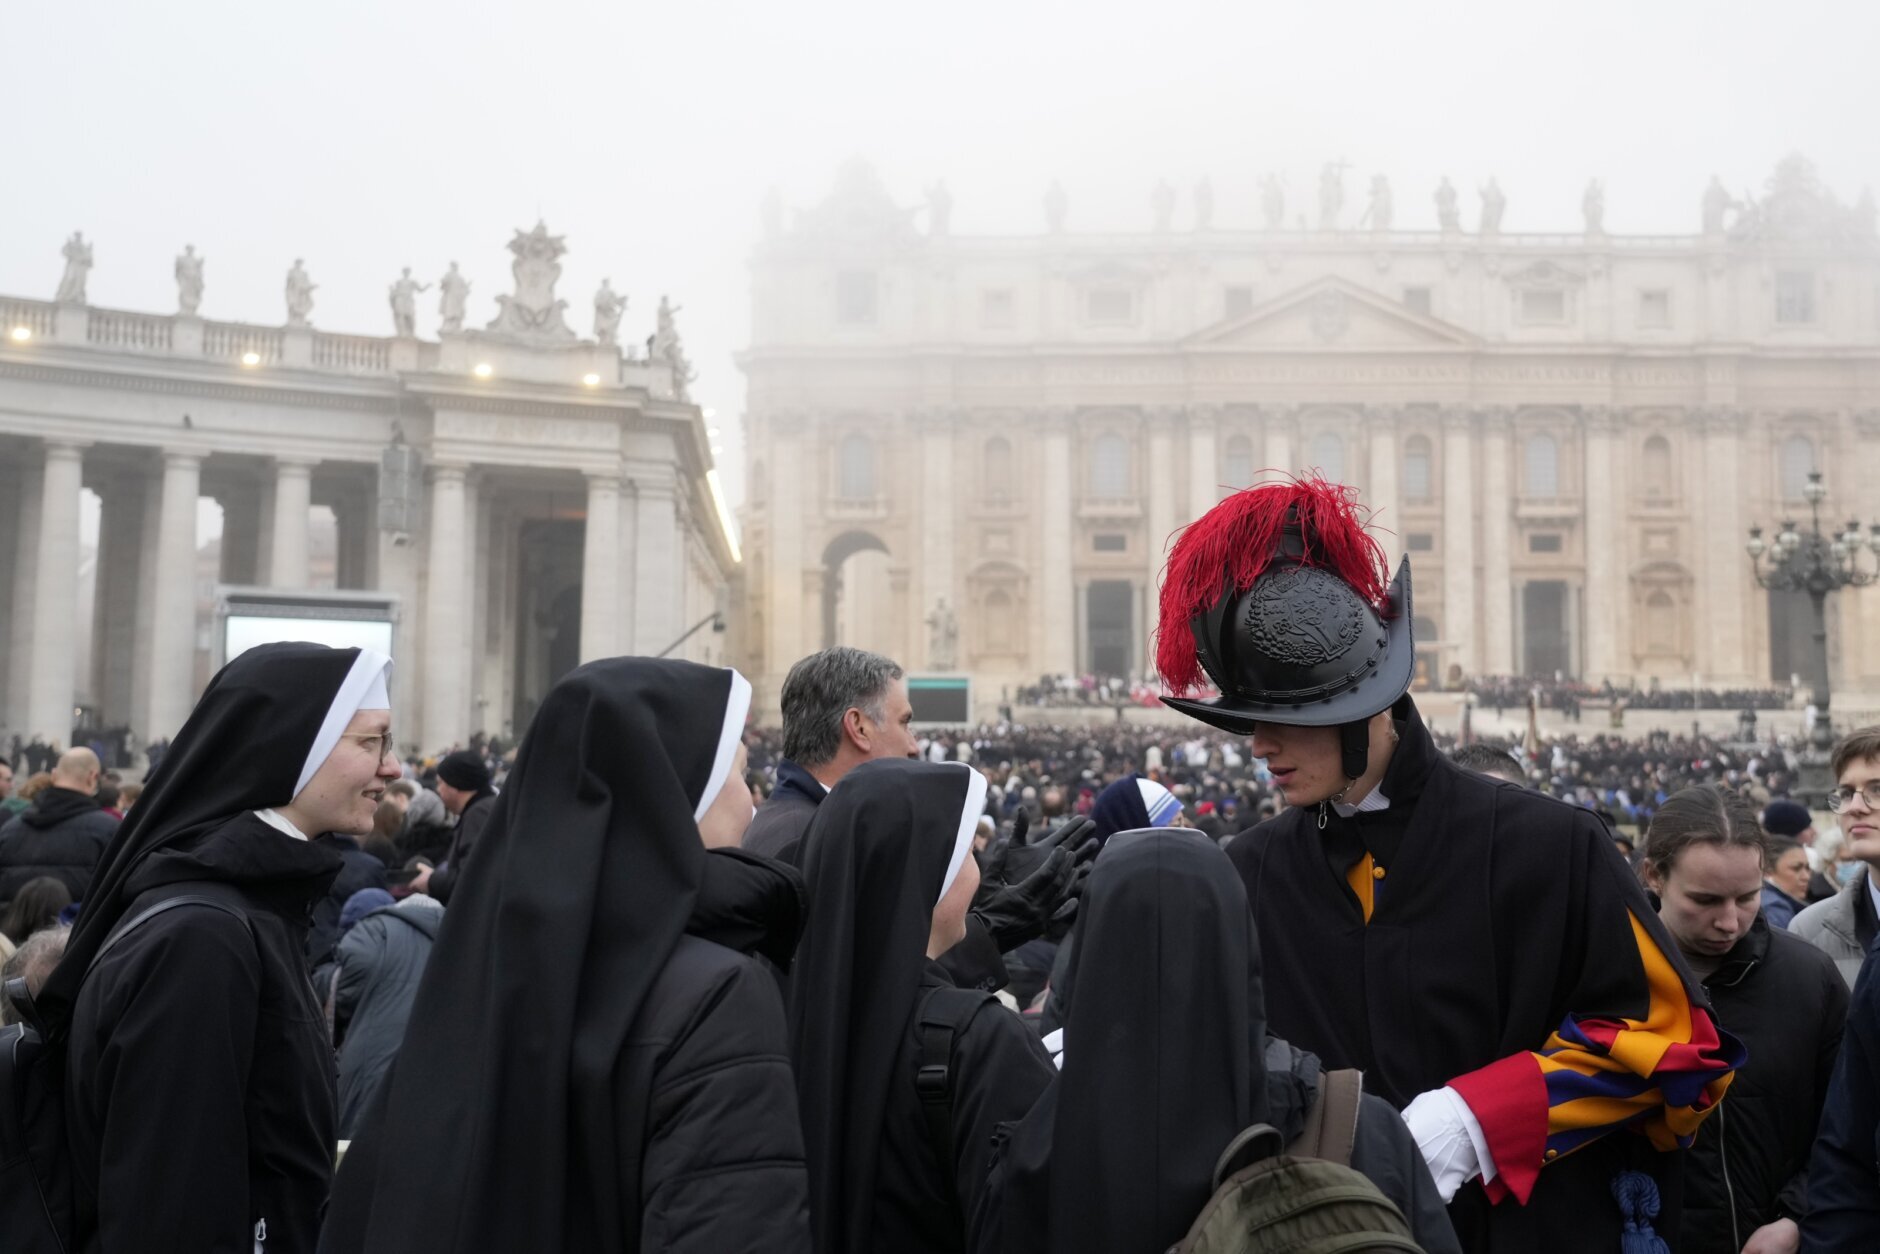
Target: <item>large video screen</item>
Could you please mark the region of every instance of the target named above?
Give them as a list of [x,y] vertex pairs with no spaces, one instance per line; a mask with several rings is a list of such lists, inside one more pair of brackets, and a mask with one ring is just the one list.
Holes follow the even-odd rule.
[[910,676],[908,680],[909,697],[915,724],[963,725],[971,722],[971,702],[970,681],[963,677],[930,677]]
[[225,620],[224,661],[231,660],[257,645],[283,641],[302,641],[343,648],[348,647],[370,648],[388,655],[392,653],[393,625],[390,621],[295,617],[272,617],[230,614]]

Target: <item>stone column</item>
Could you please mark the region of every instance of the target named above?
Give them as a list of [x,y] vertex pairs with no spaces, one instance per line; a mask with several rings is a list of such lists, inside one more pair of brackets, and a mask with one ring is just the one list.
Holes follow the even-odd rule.
[[140,532],[144,517],[146,484],[142,475],[115,475],[102,485],[99,546],[94,604],[92,689],[103,726],[138,726],[132,722],[139,580]]
[[683,565],[682,538],[676,515],[677,484],[673,481],[671,466],[661,463],[644,463],[634,468],[637,554],[636,561],[638,599],[634,621],[634,653],[652,656],[673,643],[690,624],[680,622]]
[[1620,500],[1615,481],[1617,465],[1614,457],[1617,425],[1613,412],[1603,405],[1586,408],[1584,427],[1584,511],[1585,571],[1583,597],[1585,681],[1596,685],[1609,678],[1618,684],[1630,669],[1630,642],[1621,638],[1618,609],[1627,594],[1619,522]]
[[7,729],[24,737],[30,734],[30,687],[33,664],[34,609],[43,495],[43,466],[21,465],[18,478],[17,528],[6,538],[12,542],[11,616],[7,641]]
[[1297,423],[1297,407],[1286,406],[1274,407],[1262,407],[1261,413],[1264,432],[1264,447],[1261,465],[1255,467],[1256,475],[1263,469],[1290,474],[1295,471],[1294,434]]
[[[1764,665],[1750,666],[1746,630],[1751,612],[1749,560],[1746,555],[1747,526],[1740,450],[1747,417],[1741,410],[1719,409],[1704,415],[1703,468],[1699,498],[1703,521],[1702,562],[1699,584],[1707,593],[1699,635],[1697,668],[1707,684],[1723,685],[1764,681]],[[1765,604],[1759,596],[1754,605],[1766,616]]]
[[200,484],[200,456],[196,452],[165,449],[163,459],[153,595],[147,717],[148,727],[139,730],[149,739],[174,737],[193,708],[196,619],[196,515]]
[[1447,645],[1442,682],[1447,684],[1449,665],[1460,666],[1464,679],[1479,672],[1475,623],[1477,599],[1475,565],[1473,436],[1476,428],[1475,414],[1458,407],[1444,414],[1443,536],[1442,545],[1444,576],[1442,637]]
[[38,528],[38,557],[34,578],[32,613],[32,639],[27,686],[27,736],[40,735],[62,747],[69,747],[77,682],[76,629],[79,589],[79,536],[83,443],[51,442],[46,443]]
[[1392,576],[1404,550],[1403,527],[1400,505],[1399,478],[1399,447],[1396,412],[1379,407],[1368,407],[1365,416],[1368,443],[1370,487],[1364,502],[1369,507],[1373,521],[1371,530],[1385,551]]
[[305,589],[309,583],[309,511],[311,507],[311,473],[314,463],[308,460],[276,458],[270,569],[271,586],[282,589]]
[[152,728],[151,711],[153,657],[152,648],[156,610],[156,595],[162,522],[161,461],[157,460],[140,470],[143,509],[138,541],[136,611],[137,627],[132,656],[132,731],[139,737],[149,737]]
[[1510,482],[1510,413],[1503,408],[1486,411],[1482,427],[1482,533],[1483,545],[1482,616],[1483,640],[1481,655],[1484,672],[1493,675],[1512,675],[1515,671],[1511,553],[1512,509]]
[[1077,648],[1075,624],[1081,617],[1073,599],[1072,542],[1073,528],[1071,483],[1072,467],[1068,413],[1057,413],[1047,418],[1041,441],[1039,510],[1040,548],[1033,586],[1039,590],[1032,612],[1032,672],[1068,675],[1074,671]]
[[1183,525],[1198,519],[1217,503],[1219,487],[1222,479],[1218,440],[1218,408],[1210,406],[1189,407],[1188,415],[1189,493]]
[[466,485],[467,467],[460,463],[437,463],[433,469],[425,605],[423,678],[423,717],[419,741],[428,753],[466,741],[469,731],[468,652],[469,608],[462,577],[467,553]]
[[[943,597],[960,621],[966,617],[955,582],[956,527],[954,521],[955,487],[952,414],[936,411],[922,411],[914,414],[915,438],[919,443],[921,464],[920,533],[920,601],[915,619],[924,621]],[[931,666],[933,659],[927,656],[928,641],[922,640],[920,653],[903,660],[903,664],[920,670]],[[956,666],[963,668],[961,657],[956,659]]]
[[[1151,413],[1148,442],[1148,472],[1144,490],[1146,501],[1146,586],[1151,601],[1158,599],[1165,556],[1173,534],[1180,524],[1177,513],[1174,455],[1174,428],[1179,419],[1180,410],[1166,409]],[[1154,618],[1151,610],[1147,625],[1152,629]]]
[[587,478],[587,507],[584,534],[581,633],[578,656],[582,662],[613,656],[621,652],[618,641],[619,578],[618,546],[619,534],[620,480],[616,474],[589,474]]

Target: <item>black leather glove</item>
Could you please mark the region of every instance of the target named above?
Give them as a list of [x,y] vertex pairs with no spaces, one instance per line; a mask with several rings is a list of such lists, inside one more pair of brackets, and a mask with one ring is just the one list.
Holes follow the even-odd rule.
[[1076,900],[1098,848],[1091,834],[1095,826],[1089,819],[1074,819],[1035,844],[1022,844],[1028,825],[1022,814],[1009,844],[988,866],[972,910],[1003,953],[1045,935],[1055,927],[1067,928],[1076,910]]

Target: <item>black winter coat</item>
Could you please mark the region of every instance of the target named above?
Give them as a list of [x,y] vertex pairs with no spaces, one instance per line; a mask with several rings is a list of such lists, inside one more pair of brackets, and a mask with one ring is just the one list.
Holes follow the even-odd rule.
[[332,1174],[335,1139],[333,1059],[323,1015],[309,981],[304,957],[307,917],[340,868],[333,852],[288,836],[246,812],[205,833],[189,850],[163,849],[143,860],[128,882],[126,919],[165,897],[188,893],[214,897],[240,910],[247,921],[205,906],[180,907],[156,916],[115,946],[85,981],[73,1010],[66,1077],[66,1111],[86,1250],[98,1254],[250,1254],[313,1250]]
[[496,800],[495,793],[490,793],[472,799],[458,817],[447,859],[430,877],[428,893],[442,903],[447,904],[472,855],[473,849],[492,813]]
[[1880,1135],[1880,960],[1869,956],[1853,990],[1844,1037],[1812,1157],[1808,1182],[1809,1212],[1802,1224],[1802,1246],[1810,1254],[1869,1254],[1880,1246]]
[[0,827],[0,905],[9,901],[27,881],[44,876],[59,878],[79,902],[83,900],[99,860],[115,834],[119,820],[98,807],[93,797],[68,789],[48,786],[35,797],[31,807]]
[[1747,1044],[1749,1055],[1715,1115],[1701,1126],[1686,1163],[1683,1249],[1690,1251],[1739,1251],[1757,1228],[1783,1217],[1799,1220],[1807,1214],[1806,1177],[1810,1154],[1840,1048],[1849,992],[1833,961],[1816,948],[1759,918],[1705,984],[1722,1026]]
[[[1032,1107],[1054,1076],[1054,1066],[1032,1029],[990,997],[954,1041],[950,1064],[952,1148],[955,1162],[942,1165],[916,1084],[921,1052],[920,1001],[908,1022],[896,1064],[897,1083],[889,1090],[884,1114],[877,1171],[873,1250],[901,1254],[949,1254],[967,1249],[967,1222],[984,1208],[994,1154],[994,1136],[1000,1124],[1018,1120]],[[952,987],[940,964],[929,960],[924,969],[921,997],[930,989]]]
[[308,931],[306,952],[309,968],[315,971],[331,963],[339,936],[339,921],[346,901],[355,893],[368,888],[388,889],[385,865],[377,857],[364,851],[353,836],[342,834],[325,834],[315,838],[313,843],[337,853],[342,860],[342,867],[327,895],[316,904]]
[[334,994],[334,1012],[338,1057],[339,1138],[351,1140],[367,1106],[396,1057],[445,910],[433,899],[419,895],[364,916],[337,944]]

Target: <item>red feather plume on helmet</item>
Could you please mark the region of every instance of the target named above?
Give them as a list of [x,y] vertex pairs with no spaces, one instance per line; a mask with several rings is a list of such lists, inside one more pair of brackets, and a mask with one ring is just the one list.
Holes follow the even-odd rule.
[[1190,627],[1191,619],[1214,605],[1231,588],[1235,594],[1249,589],[1274,561],[1289,513],[1296,510],[1304,548],[1300,563],[1333,572],[1382,613],[1386,610],[1388,579],[1385,553],[1365,528],[1366,518],[1355,489],[1311,475],[1263,484],[1233,494],[1177,534],[1167,562],[1160,593],[1156,651],[1157,669],[1174,695],[1186,695],[1204,679]]

